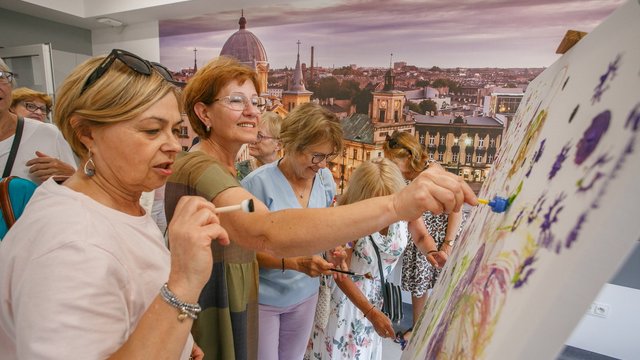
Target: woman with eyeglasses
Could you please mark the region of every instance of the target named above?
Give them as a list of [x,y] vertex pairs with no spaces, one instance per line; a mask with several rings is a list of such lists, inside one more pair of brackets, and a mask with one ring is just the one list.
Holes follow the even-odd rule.
[[266,111],[261,116],[261,120],[258,131],[257,140],[248,144],[248,149],[250,157],[252,158],[236,163],[237,176],[238,180],[241,180],[254,170],[263,165],[271,163],[277,160],[281,147],[279,136],[282,119],[277,113]]
[[[279,137],[284,149],[284,156],[278,161],[259,168],[250,174],[241,182],[242,186],[267,205],[270,211],[294,208],[323,208],[332,206],[337,189],[331,172],[326,166],[342,149],[342,129],[336,115],[314,103],[307,103],[296,106],[284,119]],[[320,274],[328,275],[333,265],[321,256],[278,257],[264,252],[257,252],[257,258],[260,266],[259,295],[259,326],[258,351],[261,360],[302,359],[311,333],[320,284],[318,278]]]
[[[58,129],[54,125],[41,122],[36,116],[42,113],[42,101],[46,106],[47,95],[25,88],[13,89],[15,84],[14,75],[6,64],[0,58],[0,169],[6,176],[11,175],[27,179],[38,185],[52,177],[58,181],[62,181],[75,172],[76,161],[69,146]],[[18,132],[20,140],[14,153],[13,162],[8,161],[11,157],[11,149]],[[30,104],[39,108],[33,114],[26,107],[33,108]],[[45,113],[49,108],[45,107]]]
[[47,118],[51,111],[52,101],[50,96],[44,93],[38,92],[25,87],[23,87],[12,90],[12,100],[11,111],[17,115],[20,116],[37,120],[44,122]]
[[[194,326],[193,333],[197,343],[204,349],[206,359],[258,359],[257,345],[258,319],[258,266],[255,251],[267,252],[278,258],[316,254],[375,231],[396,221],[416,219],[426,210],[438,212],[458,210],[465,201],[477,205],[476,197],[465,182],[437,167],[431,168],[422,174],[405,189],[391,196],[376,198],[342,207],[291,209],[269,212],[267,206],[240,186],[236,178],[235,159],[242,146],[256,139],[264,102],[258,95],[259,81],[255,71],[231,58],[221,57],[199,69],[184,89],[184,107],[194,130],[202,139],[190,152],[179,154],[173,166],[173,174],[167,183],[165,197],[167,218],[172,219],[177,200],[184,195],[199,194],[217,206],[235,205],[251,197],[254,201],[255,211],[251,213],[237,211],[219,214],[220,223],[229,234],[232,243],[225,247],[212,243],[214,263],[210,278],[199,299],[203,310]],[[333,149],[316,149],[306,156],[316,164],[331,159]],[[303,182],[297,185],[298,191],[302,190]],[[274,347],[288,346],[285,342]]]
[[213,204],[199,197],[185,197],[178,203],[169,229],[171,252],[167,249],[161,232],[140,204],[140,193],[161,187],[172,173],[172,165],[181,147],[178,141],[181,123],[178,88],[150,63],[127,51],[115,50],[108,56],[91,58],[74,69],[59,89],[54,120],[82,161],[81,168],[61,185],[50,179],[39,187],[25,212],[9,232],[0,246],[0,345],[3,359],[202,359],[203,353],[194,343],[190,332],[193,322],[199,315],[198,297],[212,270],[211,242],[228,244],[228,236],[220,226]]
[[[433,288],[440,272],[440,267],[430,262],[428,257],[411,241],[403,253],[401,284],[403,290],[411,292],[412,300],[413,325],[415,325],[426,303],[428,291]],[[423,147],[411,133],[395,131],[383,146],[385,156],[395,163],[400,169],[406,182],[414,181],[427,166],[428,156]],[[428,231],[436,242],[438,250],[445,253],[445,257],[451,253],[454,244],[462,229],[462,212],[460,210],[454,212],[439,214],[428,212],[423,213],[423,219]],[[413,330],[413,326],[407,330],[398,332],[396,341],[402,344],[402,348],[410,339]]]

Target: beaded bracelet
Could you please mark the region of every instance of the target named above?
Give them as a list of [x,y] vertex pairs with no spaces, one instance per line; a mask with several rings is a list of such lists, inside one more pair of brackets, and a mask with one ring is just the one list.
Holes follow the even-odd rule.
[[177,298],[177,296],[170,291],[166,282],[160,289],[160,294],[163,300],[172,306],[179,310],[178,320],[181,322],[185,320],[188,317],[195,320],[198,316],[202,309],[198,303],[193,304],[191,303],[187,303]]

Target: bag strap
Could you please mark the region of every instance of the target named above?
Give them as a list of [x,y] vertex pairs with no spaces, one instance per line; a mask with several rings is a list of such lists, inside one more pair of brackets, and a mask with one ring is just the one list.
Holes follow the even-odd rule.
[[16,221],[12,207],[9,192],[9,184],[11,180],[15,176],[4,177],[0,182],[0,205],[3,217],[5,222],[7,226],[7,230],[11,228],[11,227]]
[[20,143],[23,131],[24,125],[24,118],[19,116],[17,121],[17,125],[16,130],[9,155],[3,173],[3,179],[9,176],[11,172],[17,153]]
[[376,253],[377,257],[380,276],[382,287],[383,290],[384,288],[384,282],[385,284],[383,269],[380,255],[379,250],[376,244],[371,235],[369,235],[369,239],[370,239]]

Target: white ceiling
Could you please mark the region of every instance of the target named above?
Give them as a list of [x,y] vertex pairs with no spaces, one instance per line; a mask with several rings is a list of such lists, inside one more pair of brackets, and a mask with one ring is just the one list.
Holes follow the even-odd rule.
[[0,8],[87,29],[97,29],[109,27],[96,21],[97,18],[108,17],[119,21],[127,25],[157,20],[188,18],[221,11],[234,10],[279,2],[271,0],[236,0],[232,1],[212,0],[0,0]]

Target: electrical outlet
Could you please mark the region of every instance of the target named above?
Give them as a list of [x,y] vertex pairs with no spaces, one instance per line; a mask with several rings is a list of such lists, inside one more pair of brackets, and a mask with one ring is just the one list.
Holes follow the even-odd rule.
[[606,318],[610,315],[611,307],[609,304],[597,302],[593,302],[589,308],[588,313],[593,316],[601,317],[602,318]]

